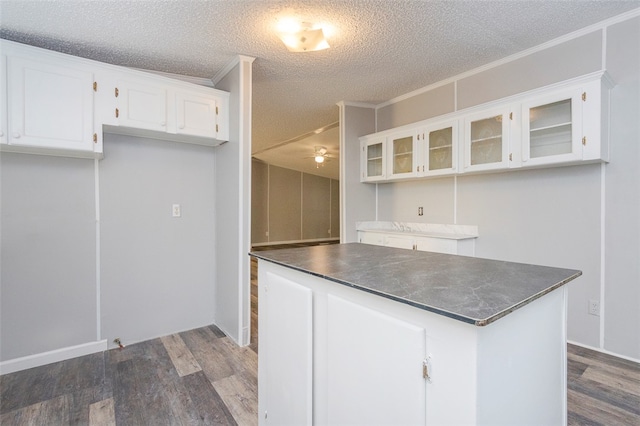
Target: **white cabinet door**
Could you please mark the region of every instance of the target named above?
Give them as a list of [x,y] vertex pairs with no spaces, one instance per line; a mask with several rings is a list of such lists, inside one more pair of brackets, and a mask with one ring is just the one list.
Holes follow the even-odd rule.
[[217,138],[218,131],[217,114],[219,106],[215,97],[202,94],[187,92],[176,92],[176,113],[177,133],[182,134],[212,138]]
[[370,182],[381,181],[386,178],[386,138],[384,137],[375,136],[370,138],[366,137],[361,138],[361,182]]
[[464,140],[463,171],[466,172],[505,169],[509,167],[510,122],[513,115],[508,107],[486,110],[466,116],[464,120],[465,125],[464,134]]
[[387,139],[387,180],[417,177],[418,173],[417,137],[418,131],[413,129],[391,134]]
[[8,144],[39,148],[55,148],[80,151],[93,151],[93,72],[41,60],[34,60],[26,58],[9,56],[7,60],[8,78],[8,95],[9,127]]
[[426,425],[426,381],[423,377],[423,364],[426,354],[426,336],[425,329],[377,311],[329,294],[328,299],[328,346],[328,390],[328,425],[404,425]]
[[154,130],[163,132],[167,132],[167,90],[165,86],[159,85],[153,85],[143,82],[135,80],[120,80],[116,88],[117,108],[115,113],[118,120],[117,125],[132,128]]
[[358,241],[361,243],[375,245],[380,245],[380,246],[384,245],[384,234],[374,233],[376,232],[370,232],[358,231]]
[[419,251],[427,251],[443,253],[450,254],[459,254],[457,248],[458,244],[458,240],[438,238],[422,237],[415,237],[415,249]]
[[424,153],[423,160],[424,164],[422,172],[423,176],[438,176],[456,173],[457,170],[459,137],[458,132],[458,120],[452,120],[450,121],[430,124],[424,129],[423,144]]
[[549,94],[523,103],[522,108],[523,123],[522,140],[522,166],[531,166],[575,161],[582,159],[582,92],[578,89],[572,89]]
[[397,236],[389,235],[385,237],[385,241],[384,245],[390,247],[408,249],[415,249],[413,237],[409,236]]
[[261,392],[259,400],[260,424],[281,426],[288,425],[303,426],[312,424],[313,348],[313,320],[312,291],[301,285],[275,274],[268,273],[260,276],[260,305],[259,318],[260,360],[259,371],[267,371],[268,375],[260,374]]

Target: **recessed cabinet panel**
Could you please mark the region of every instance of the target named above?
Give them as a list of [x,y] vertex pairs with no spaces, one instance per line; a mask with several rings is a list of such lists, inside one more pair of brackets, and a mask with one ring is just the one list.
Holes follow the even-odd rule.
[[260,351],[264,363],[260,367],[269,372],[268,376],[261,376],[267,399],[260,402],[261,411],[267,414],[263,416],[265,425],[310,425],[312,421],[313,327],[313,294],[311,290],[299,284],[275,274],[268,273],[266,282],[260,282],[260,296],[262,301],[260,316]]
[[177,133],[198,136],[217,138],[217,131],[216,98],[182,92],[176,94]]
[[130,81],[120,81],[117,88],[117,103],[118,107],[115,113],[118,120],[118,125],[131,127],[139,129],[145,129],[161,131],[166,131],[167,123],[167,90],[163,87],[150,85],[138,82]]
[[522,112],[524,118],[523,129],[523,162],[524,166],[574,161],[582,158],[582,110],[580,89],[561,92],[523,103]]
[[377,311],[329,294],[327,311],[328,325],[327,337],[328,367],[327,388],[328,402],[327,425],[426,425],[426,381],[423,377],[422,365],[426,355],[426,334],[425,329]]
[[8,90],[9,130],[8,141],[9,145],[18,145],[37,148],[52,148],[93,152],[93,73],[80,69],[70,68],[57,64],[17,57],[11,57],[7,59],[8,73]]

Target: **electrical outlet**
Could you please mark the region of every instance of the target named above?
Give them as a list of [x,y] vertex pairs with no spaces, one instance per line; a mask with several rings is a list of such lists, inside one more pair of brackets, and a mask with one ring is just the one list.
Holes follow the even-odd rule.
[[591,315],[599,316],[600,314],[600,304],[598,300],[589,300],[588,303],[588,313]]
[[181,208],[180,204],[173,204],[172,207],[172,216],[175,217],[181,217]]

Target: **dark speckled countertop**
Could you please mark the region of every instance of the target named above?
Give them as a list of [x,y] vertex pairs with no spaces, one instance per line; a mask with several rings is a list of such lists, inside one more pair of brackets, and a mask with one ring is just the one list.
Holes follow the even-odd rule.
[[251,256],[403,303],[478,326],[484,326],[504,316],[580,276],[582,271],[427,252],[400,249],[357,243],[349,243],[298,248],[252,252]]

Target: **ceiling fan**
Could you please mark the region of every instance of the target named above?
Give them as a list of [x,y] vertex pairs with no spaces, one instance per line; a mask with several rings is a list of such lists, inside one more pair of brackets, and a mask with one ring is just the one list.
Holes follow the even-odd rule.
[[327,148],[323,146],[315,146],[314,149],[314,155],[309,157],[304,157],[307,158],[313,158],[316,164],[316,168],[323,166],[325,162],[327,162],[331,160],[331,155],[327,154]]

